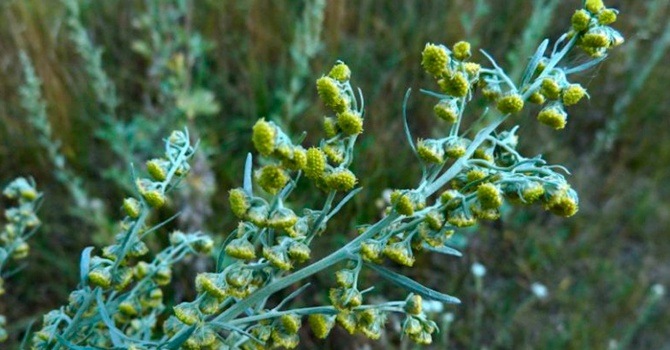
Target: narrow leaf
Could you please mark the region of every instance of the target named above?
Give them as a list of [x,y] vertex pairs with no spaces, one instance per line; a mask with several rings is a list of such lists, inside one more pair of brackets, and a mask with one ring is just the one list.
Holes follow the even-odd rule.
[[248,153],[245,164],[243,186],[244,191],[249,195],[253,195],[252,180],[252,157],[251,153]]
[[532,57],[524,72],[521,85],[523,86],[529,82],[533,74],[536,70],[548,46],[549,42],[546,38],[539,46],[535,53]]
[[434,247],[424,243],[423,246],[424,249],[434,252],[447,255],[451,255],[459,257],[462,257],[462,253],[455,249],[447,246],[438,247]]
[[418,294],[427,299],[444,302],[444,303],[459,304],[460,300],[459,299],[426,287],[415,281],[405,276],[378,265],[365,262],[365,265],[381,275],[383,277],[391,282],[396,284],[410,291]]
[[95,247],[90,246],[85,248],[82,252],[80,262],[80,279],[81,283],[85,285],[87,282],[87,277],[89,272],[90,258],[91,253],[94,248]]

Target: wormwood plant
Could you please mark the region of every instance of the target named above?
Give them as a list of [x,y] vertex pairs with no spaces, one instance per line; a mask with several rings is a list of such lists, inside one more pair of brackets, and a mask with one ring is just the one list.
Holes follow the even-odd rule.
[[[358,225],[356,237],[325,257],[312,262],[311,243],[325,233],[340,209],[361,190],[357,176],[352,171],[355,143],[363,131],[364,105],[361,91],[351,86],[351,69],[341,61],[315,83],[320,99],[331,113],[323,121],[324,138],[310,147],[291,137],[272,121],[261,119],[253,126],[252,142],[259,156],[256,167],[250,154],[244,168],[243,185],[229,192],[231,211],[241,222],[226,238],[218,252],[214,271],[199,273],[195,279],[196,297],[166,310],[163,302],[164,288],[169,284],[172,266],[190,253],[211,251],[213,240],[202,234],[171,233],[170,246],[150,258],[143,239],[163,225],[149,225],[150,211],[165,204],[167,194],[189,170],[188,160],[194,152],[187,132],[176,131],[165,140],[165,156],[147,162],[148,177],[135,181],[137,195],[123,201],[124,218],[115,243],[103,249],[100,255],[91,256],[92,247],[82,252],[80,284],[70,297],[69,304],[44,316],[42,328],[32,336],[35,349],[85,348],[174,349],[258,349],[278,347],[293,348],[299,344],[298,332],[305,321],[317,338],[326,338],[336,323],[352,334],[359,332],[372,339],[380,339],[390,313],[402,315],[402,334],[420,344],[430,344],[438,327],[422,310],[423,298],[446,303],[458,303],[459,299],[429,288],[393,270],[393,265],[412,266],[417,255],[432,252],[460,256],[459,252],[448,246],[450,236],[457,230],[499,218],[499,210],[505,202],[517,205],[538,204],[555,215],[570,217],[578,211],[578,196],[565,179],[563,166],[549,164],[539,156],[527,157],[518,152],[517,127],[500,131],[503,122],[520,114],[529,102],[539,105],[538,121],[558,130],[566,127],[567,109],[587,96],[586,89],[571,80],[572,75],[598,64],[624,38],[609,26],[616,20],[617,10],[606,8],[600,0],[589,0],[573,15],[571,28],[550,47],[548,39],[542,42],[531,57],[519,81],[515,81],[486,53],[490,68],[473,61],[470,43],[461,41],[448,48],[442,45],[427,44],[422,54],[422,68],[436,80],[437,91],[421,90],[436,101],[434,115],[448,124],[440,138],[413,140],[405,114],[405,133],[423,174],[415,188],[394,190],[385,216],[375,223]],[[330,268],[337,269],[327,305],[299,305],[295,298],[309,287],[306,278]],[[406,299],[371,303],[373,288],[358,278],[362,269],[369,269],[408,292]],[[464,129],[466,108],[476,92],[481,92],[494,107],[479,118],[487,122],[480,130]],[[324,194],[323,206],[305,209],[289,201],[299,182],[308,180],[311,192]],[[565,58],[577,47],[590,58],[575,67],[567,64]],[[271,296],[290,287],[292,292],[275,306]]]
[[[40,221],[35,214],[36,210],[40,203],[41,195],[36,189],[33,181],[23,178],[17,178],[5,187],[3,191],[4,196],[7,200],[14,201],[16,205],[5,210],[5,217],[7,221],[0,233],[0,297],[5,293],[4,282],[4,278],[16,272],[15,271],[6,272],[7,264],[12,260],[17,261],[26,258],[29,252],[29,246],[26,241],[33,235],[40,224]],[[8,335],[5,329],[6,321],[5,316],[0,315],[0,342],[7,341]]]

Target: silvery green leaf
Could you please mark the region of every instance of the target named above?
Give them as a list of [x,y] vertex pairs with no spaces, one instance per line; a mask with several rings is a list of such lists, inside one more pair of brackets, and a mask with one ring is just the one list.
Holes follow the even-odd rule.
[[523,74],[522,79],[521,86],[526,85],[530,80],[533,74],[536,70],[549,44],[549,40],[545,39],[539,46],[535,53],[532,57]]
[[244,191],[249,195],[253,195],[252,180],[252,157],[251,153],[248,153],[245,163],[244,173],[243,186]]
[[439,301],[446,303],[457,304],[461,302],[458,298],[439,292],[424,286],[417,282],[405,276],[375,264],[365,262],[364,264],[379,274],[386,279],[410,291],[418,294],[427,299]]
[[462,255],[462,253],[455,249],[447,246],[438,247],[434,247],[424,243],[423,246],[424,249],[434,252],[447,255],[451,255],[459,257],[463,256]]
[[90,246],[85,248],[82,252],[80,262],[80,280],[82,284],[86,284],[89,271],[90,261],[90,257],[91,253],[94,248],[95,247]]

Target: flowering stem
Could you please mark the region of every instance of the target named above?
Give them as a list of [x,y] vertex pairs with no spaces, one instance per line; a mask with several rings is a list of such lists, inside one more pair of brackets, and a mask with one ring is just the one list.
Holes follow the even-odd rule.
[[386,227],[399,216],[396,214],[392,213],[369,228],[362,234],[341,248],[320,260],[293,273],[278,279],[272,283],[258,290],[245,299],[239,301],[230,308],[214,318],[211,322],[228,322],[236,317],[245,310],[270,295],[314,274],[319,272],[349,257],[349,252],[356,249],[361,242],[377,233],[382,229]]

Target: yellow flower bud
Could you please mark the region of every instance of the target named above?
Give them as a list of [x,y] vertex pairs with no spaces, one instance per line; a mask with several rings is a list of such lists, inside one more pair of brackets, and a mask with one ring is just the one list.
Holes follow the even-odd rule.
[[177,319],[178,319],[183,323],[187,325],[192,325],[199,321],[200,317],[200,313],[198,309],[190,303],[184,302],[173,307],[174,313]]
[[324,119],[323,128],[326,138],[331,139],[329,138],[334,138],[339,133],[339,129],[338,128],[337,123],[334,118],[330,117],[325,117]]
[[203,314],[208,315],[212,315],[216,313],[220,310],[220,300],[212,296],[206,296],[200,301],[199,305],[199,309]]
[[244,190],[240,188],[236,188],[229,191],[229,201],[231,209],[235,216],[239,218],[243,218],[247,210],[249,209],[250,205],[247,195]]
[[590,14],[586,11],[581,9],[575,12],[571,19],[572,27],[575,31],[580,32],[588,29],[589,23],[591,18]]
[[167,176],[167,167],[169,166],[169,162],[159,159],[154,159],[147,161],[146,165],[148,173],[153,179],[157,181],[161,181],[161,182],[165,180]]
[[259,185],[264,190],[269,193],[274,195],[280,191],[286,184],[289,180],[288,176],[282,167],[275,165],[266,165],[258,172],[256,177]]
[[152,207],[157,209],[162,207],[165,203],[166,202],[166,198],[162,192],[158,190],[150,190],[146,191],[142,191],[141,194],[145,201]]
[[363,120],[359,113],[351,111],[345,111],[337,115],[337,123],[339,127],[347,136],[360,134],[363,130]]
[[367,337],[370,339],[376,340],[381,337],[381,333],[382,327],[385,321],[385,316],[377,310],[371,309],[366,309],[360,311],[356,313],[357,319],[357,329]]
[[579,84],[572,84],[563,90],[562,95],[562,101],[565,106],[571,106],[577,104],[586,94],[586,90]]
[[139,217],[141,208],[140,202],[136,199],[131,197],[124,199],[122,208],[125,213],[132,219],[136,219]]
[[476,219],[470,215],[466,213],[461,209],[457,209],[449,213],[448,223],[456,227],[467,227],[472,226],[476,224]]
[[458,111],[453,104],[446,100],[443,100],[434,106],[433,110],[435,115],[439,118],[449,123],[455,123],[458,119]]
[[471,169],[466,175],[467,181],[468,183],[478,181],[484,179],[487,175],[484,171],[477,169]]
[[311,252],[310,247],[305,244],[301,242],[294,241],[290,245],[287,253],[290,258],[300,263],[306,261],[310,258]]
[[344,112],[348,107],[348,103],[341,95],[340,89],[334,79],[329,77],[323,76],[317,80],[317,91],[323,103],[337,113]]
[[541,110],[538,115],[537,118],[541,123],[549,126],[557,130],[564,128],[567,122],[567,115],[563,109],[558,106],[550,106]]
[[425,331],[422,331],[417,334],[413,335],[410,335],[410,339],[420,345],[430,345],[432,342],[432,338],[431,334]]
[[280,321],[284,329],[290,334],[296,334],[299,330],[301,326],[302,322],[301,321],[301,317],[295,314],[285,314],[280,317]]
[[404,193],[398,190],[391,192],[390,199],[391,203],[399,214],[407,216],[410,216],[414,214],[414,205],[409,197]]
[[586,0],[585,4],[585,8],[590,12],[594,14],[596,14],[601,11],[605,7],[603,1],[601,0]]
[[210,295],[218,299],[224,299],[227,295],[225,287],[222,283],[218,282],[219,276],[218,274],[210,273],[199,273],[196,277],[196,290],[201,293],[206,291]]
[[355,275],[353,271],[348,269],[344,269],[342,270],[338,270],[335,275],[336,279],[336,282],[339,287],[348,288],[352,287],[354,283],[355,279]]
[[461,41],[454,44],[453,49],[453,56],[457,59],[462,61],[467,59],[471,57],[471,46],[469,42],[463,41]]
[[563,188],[558,191],[551,196],[548,201],[544,204],[545,209],[550,211],[556,215],[567,217],[573,216],[578,210],[578,199],[576,193],[572,190],[568,188]]
[[473,79],[479,76],[480,70],[481,70],[481,66],[476,63],[468,62],[463,65],[464,69],[467,74],[469,78]]
[[225,277],[227,283],[231,286],[235,288],[239,288],[244,287],[250,284],[253,278],[252,271],[248,269],[239,268],[228,272]]
[[234,258],[244,260],[251,260],[256,258],[255,249],[254,245],[245,238],[235,238],[226,246],[225,250],[226,254]]
[[127,300],[121,302],[118,307],[119,311],[127,316],[136,316],[138,313],[139,305],[131,301]]
[[19,241],[14,250],[12,251],[11,256],[13,259],[18,260],[26,258],[28,256],[30,248],[28,244],[24,241],[20,240],[22,241]]
[[483,209],[495,209],[501,206],[503,201],[501,193],[497,186],[491,183],[485,183],[480,185],[477,189],[477,197]]
[[306,154],[306,150],[300,146],[292,148],[291,156],[286,158],[282,159],[282,165],[287,168],[295,171],[304,169],[306,165],[307,158]]
[[546,97],[551,100],[556,100],[560,97],[561,89],[557,82],[551,78],[546,78],[542,81],[541,88],[541,93]]
[[308,321],[311,329],[315,336],[319,339],[325,339],[328,335],[334,326],[336,315],[314,314],[308,315]]
[[445,146],[445,153],[448,157],[456,159],[462,157],[466,152],[466,148],[464,142],[460,139],[450,139]]
[[360,248],[360,252],[363,258],[367,261],[373,262],[378,261],[384,249],[383,243],[371,240],[367,240],[362,243]]
[[415,317],[409,316],[404,320],[403,325],[403,333],[411,336],[416,335],[422,332],[423,328],[420,321]]
[[435,77],[439,76],[447,69],[447,65],[450,59],[444,47],[432,44],[427,43],[422,53],[422,60],[421,64],[425,71]]
[[345,82],[349,80],[351,75],[351,72],[349,68],[345,63],[341,62],[339,62],[332,68],[328,75],[329,77],[337,80],[341,82]]
[[444,162],[444,150],[441,143],[435,140],[425,140],[419,139],[417,143],[416,149],[419,156],[422,160],[428,163],[433,163],[440,164]]
[[304,170],[307,177],[313,180],[318,179],[322,177],[325,171],[326,165],[326,155],[319,148],[313,147],[307,150],[307,160],[306,165]]
[[383,252],[386,257],[399,264],[410,267],[414,265],[415,259],[412,250],[410,246],[407,242],[402,241],[400,242],[390,243],[385,247]]
[[497,100],[497,109],[501,112],[505,114],[514,114],[519,112],[523,109],[524,105],[524,101],[520,95],[516,93],[512,93],[504,96]]
[[88,273],[88,279],[95,285],[105,289],[110,287],[112,279],[111,272],[109,267],[96,267]]
[[422,299],[420,295],[414,294],[412,294],[407,298],[406,303],[404,308],[407,313],[411,315],[418,315],[422,313]]
[[539,199],[545,192],[544,188],[540,183],[533,182],[533,183],[523,188],[521,196],[522,200],[527,203],[532,203]]
[[439,212],[435,211],[431,211],[426,215],[425,220],[428,226],[431,230],[437,230],[441,229],[444,223],[444,217]]
[[344,147],[339,144],[331,145],[327,144],[322,147],[323,152],[332,163],[337,164],[341,164],[344,160]]
[[291,261],[289,259],[286,251],[283,247],[279,246],[274,246],[272,247],[263,247],[263,255],[269,262],[273,266],[282,270],[290,270],[292,267]]
[[172,276],[172,271],[170,267],[166,266],[160,266],[153,277],[154,281],[157,285],[162,286],[169,284],[171,280]]
[[590,30],[581,38],[580,45],[585,48],[600,49],[609,47],[611,43],[610,38],[604,31],[598,28],[599,29],[594,29]]
[[529,96],[528,101],[532,103],[540,105],[544,104],[546,100],[544,95],[542,94],[538,91],[536,91]]
[[360,306],[362,303],[362,295],[357,289],[353,288],[343,289],[345,288],[331,288],[329,292],[329,298],[334,307],[339,310],[346,310]]
[[337,314],[336,319],[339,324],[348,332],[351,334],[354,334],[357,328],[357,323],[356,318],[354,314],[350,312],[341,312]]
[[267,222],[268,226],[275,229],[284,229],[288,228],[292,226],[297,222],[298,218],[292,210],[288,208],[279,208],[273,212]]
[[444,93],[456,97],[462,97],[466,96],[469,90],[470,85],[468,79],[463,73],[459,72],[454,72],[446,76],[438,81],[438,84]]
[[329,189],[339,191],[345,192],[350,190],[356,185],[357,181],[356,177],[350,170],[346,169],[337,169],[327,174],[324,178],[325,184]]
[[272,154],[275,150],[277,131],[275,126],[269,122],[265,121],[266,119],[262,118],[257,121],[253,127],[252,137],[252,141],[256,149],[261,155],[268,156]]
[[598,20],[599,24],[604,25],[608,25],[613,23],[616,22],[617,18],[617,13],[615,10],[611,9],[605,9],[598,14]]

